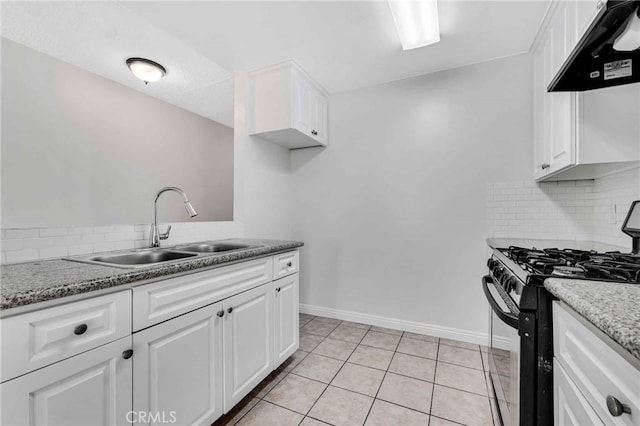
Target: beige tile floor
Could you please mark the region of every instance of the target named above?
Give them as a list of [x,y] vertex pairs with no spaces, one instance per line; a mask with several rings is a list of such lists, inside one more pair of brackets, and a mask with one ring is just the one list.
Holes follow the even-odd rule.
[[265,426],[308,426],[329,424],[338,426],[377,425],[385,426],[442,425],[494,425],[491,406],[488,396],[486,355],[479,345],[327,318],[300,314],[300,349],[288,360],[268,377],[248,396],[229,413],[217,421],[214,425]]

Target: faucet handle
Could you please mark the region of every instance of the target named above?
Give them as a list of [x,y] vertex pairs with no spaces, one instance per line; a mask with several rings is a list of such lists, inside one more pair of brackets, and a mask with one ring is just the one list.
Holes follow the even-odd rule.
[[170,225],[168,225],[167,230],[165,233],[160,233],[159,235],[159,239],[161,240],[165,240],[169,238],[170,233],[172,226]]

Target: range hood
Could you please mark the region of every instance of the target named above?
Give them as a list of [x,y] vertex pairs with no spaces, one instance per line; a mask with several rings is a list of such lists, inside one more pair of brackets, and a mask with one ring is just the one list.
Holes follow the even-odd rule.
[[609,0],[600,11],[547,88],[548,92],[577,91],[583,91],[640,82],[640,0]]

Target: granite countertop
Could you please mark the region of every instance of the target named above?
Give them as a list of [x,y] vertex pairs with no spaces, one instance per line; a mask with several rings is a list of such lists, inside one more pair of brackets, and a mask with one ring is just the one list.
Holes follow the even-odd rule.
[[126,285],[132,283],[167,276],[178,273],[219,265],[293,249],[304,245],[301,241],[292,241],[243,239],[223,240],[223,241],[257,246],[255,248],[231,252],[204,254],[196,257],[162,263],[142,268],[128,269],[77,262],[61,259],[36,261],[25,263],[4,265],[0,266],[0,311],[88,292]]
[[640,360],[640,285],[608,282],[555,278],[550,278],[544,281],[545,288],[616,342],[637,359]]
[[539,249],[550,248],[570,248],[578,250],[595,250],[601,252],[618,251],[624,253],[631,252],[630,247],[623,247],[590,241],[560,240],[530,239],[520,238],[487,238],[486,242],[490,248],[507,248],[511,246],[526,247],[531,248],[535,247]]

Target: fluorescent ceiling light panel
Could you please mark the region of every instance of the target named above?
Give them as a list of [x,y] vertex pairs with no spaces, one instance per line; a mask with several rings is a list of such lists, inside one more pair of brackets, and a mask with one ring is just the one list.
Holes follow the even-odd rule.
[[390,7],[401,43],[404,50],[413,49],[426,46],[440,41],[437,0],[389,0]]

